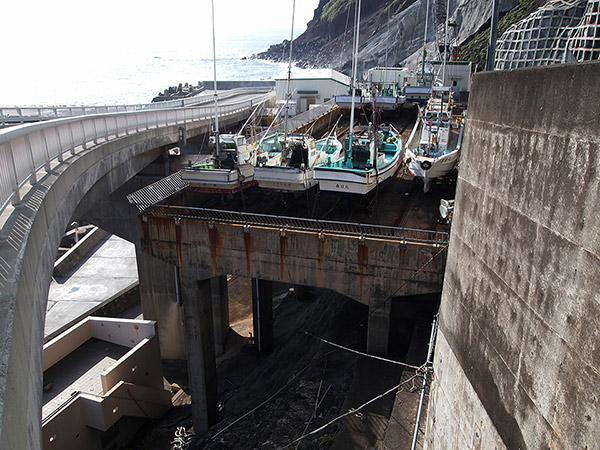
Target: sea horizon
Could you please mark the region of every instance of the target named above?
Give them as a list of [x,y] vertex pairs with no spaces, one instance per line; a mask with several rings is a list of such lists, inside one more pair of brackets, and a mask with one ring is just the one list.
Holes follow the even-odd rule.
[[[176,49],[124,50],[118,54],[99,55],[96,65],[89,62],[82,64],[80,56],[67,54],[49,57],[42,61],[29,60],[17,70],[3,73],[0,79],[0,106],[73,106],[126,105],[150,103],[153,98],[169,87],[187,83],[196,85],[200,82],[213,80],[212,42],[192,46],[188,41]],[[217,41],[217,81],[237,81],[273,79],[285,72],[287,64],[251,58],[256,54],[267,50],[269,46],[290,38],[289,29],[263,31],[259,34],[230,36]]]

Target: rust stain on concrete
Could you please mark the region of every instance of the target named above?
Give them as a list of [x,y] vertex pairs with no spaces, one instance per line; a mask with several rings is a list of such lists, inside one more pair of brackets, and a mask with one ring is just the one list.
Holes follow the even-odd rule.
[[209,240],[211,259],[211,269],[213,276],[217,276],[219,272],[218,269],[218,256],[220,252],[222,245],[222,239],[217,227],[213,227],[208,229]]
[[364,243],[358,245],[358,262],[361,269],[361,272],[369,263],[369,250],[368,246]]
[[251,277],[251,265],[252,243],[252,237],[249,231],[248,232],[244,232],[244,242],[245,252],[246,264],[247,276]]
[[175,226],[176,247],[177,265],[181,268],[183,264],[182,249],[182,229],[183,225],[181,224],[176,225],[174,224],[170,226]]
[[287,248],[287,238],[284,236],[280,235],[280,249],[279,256],[280,262],[279,266],[280,274],[280,278],[282,281],[286,280],[285,275],[285,256]]

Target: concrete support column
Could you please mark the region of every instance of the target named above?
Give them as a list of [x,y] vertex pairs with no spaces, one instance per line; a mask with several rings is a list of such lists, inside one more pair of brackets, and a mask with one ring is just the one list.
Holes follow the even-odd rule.
[[185,340],[185,331],[181,298],[178,292],[177,267],[164,262],[145,253],[136,246],[136,255],[138,270],[140,295],[144,319],[157,321],[157,327],[162,359],[186,359]]
[[182,271],[180,275],[181,295],[183,304],[186,338],[187,359],[191,400],[192,418],[195,431],[198,435],[204,433],[218,421],[218,393],[212,312],[211,279],[197,280],[193,274]]
[[217,356],[223,354],[225,351],[229,327],[229,303],[227,281],[227,276],[211,277],[211,287],[212,307],[214,331],[214,339],[215,351]]
[[273,333],[272,282],[255,278],[252,278],[253,322],[255,344],[259,353],[264,354],[268,354],[272,352],[273,348]]
[[391,314],[391,300],[387,300],[385,303],[375,302],[369,307],[368,332],[367,337],[367,353],[375,355],[384,356],[388,354],[388,347],[390,330]]

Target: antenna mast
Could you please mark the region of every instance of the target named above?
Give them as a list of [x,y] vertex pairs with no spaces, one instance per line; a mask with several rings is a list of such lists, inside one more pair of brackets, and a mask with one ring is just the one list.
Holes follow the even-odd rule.
[[357,74],[359,38],[360,20],[360,16],[361,0],[357,0],[355,15],[355,31],[353,63],[352,86],[352,92],[351,113],[350,122],[349,145],[349,151],[351,152],[353,140],[354,109],[355,107],[355,98],[356,82]]
[[288,125],[289,107],[289,103],[291,96],[291,91],[290,93],[291,85],[292,59],[293,41],[294,29],[295,7],[295,0],[293,0],[293,5],[292,22],[290,42],[289,61],[288,66],[287,89],[286,100],[286,104],[285,106],[286,112],[284,124],[284,152],[286,149],[287,143]]
[[219,131],[219,126],[218,105],[216,67],[216,50],[215,31],[214,8],[214,0],[211,0],[212,8],[213,48],[213,61],[214,83],[214,95],[215,117],[215,125],[216,157],[218,161],[219,155],[220,146]]

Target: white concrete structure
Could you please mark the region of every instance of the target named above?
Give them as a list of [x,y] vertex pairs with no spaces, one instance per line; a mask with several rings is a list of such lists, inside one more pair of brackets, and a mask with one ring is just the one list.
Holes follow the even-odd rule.
[[156,323],[152,321],[88,317],[45,345],[43,351],[43,367],[46,386],[42,411],[43,450],[59,449],[64,450],[113,448],[117,446],[122,433],[126,440],[138,427],[131,424],[115,429],[110,433],[102,435],[123,417],[160,418],[171,406],[171,392],[164,387],[160,351],[155,327]]
[[[311,70],[292,71],[291,78],[291,85],[289,89],[291,96],[291,101],[296,103],[296,112],[297,114],[307,111],[311,105],[318,105],[326,102],[336,95],[347,93],[350,85],[350,78],[343,74],[332,69],[315,69]],[[287,81],[287,72],[276,78],[276,94],[277,102],[285,102],[288,90]]]

